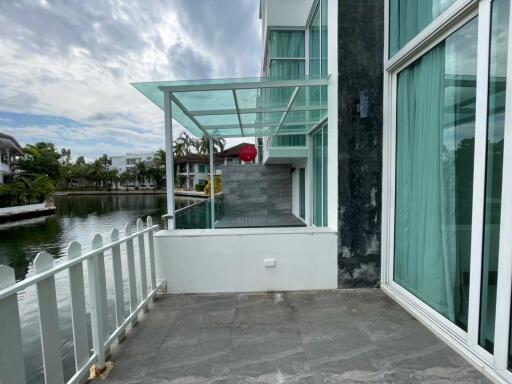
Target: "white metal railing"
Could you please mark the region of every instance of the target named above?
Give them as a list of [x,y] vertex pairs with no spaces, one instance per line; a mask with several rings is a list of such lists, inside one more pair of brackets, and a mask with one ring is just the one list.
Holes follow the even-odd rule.
[[[0,383],[26,383],[26,378],[21,333],[21,326],[17,295],[25,289],[35,285],[37,293],[44,376],[45,383],[65,383],[59,329],[55,274],[68,270],[71,301],[71,311],[73,342],[75,361],[75,373],[66,383],[83,383],[91,367],[103,370],[110,346],[115,340],[122,341],[127,325],[136,323],[138,314],[142,311],[147,311],[149,302],[165,283],[156,281],[153,234],[158,229],[158,225],[153,225],[151,217],[148,216],[146,228],[141,218],[137,220],[136,231],[132,232],[131,224],[126,224],[122,239],[117,229],[112,229],[109,243],[105,245],[101,234],[93,236],[91,252],[82,253],[80,242],[72,241],[67,248],[67,260],[54,265],[52,255],[46,252],[39,252],[34,261],[35,274],[15,284],[14,269],[0,265]],[[111,252],[114,293],[116,328],[110,334],[108,322],[107,289],[105,267],[105,252]],[[126,248],[129,295],[129,315],[125,317],[121,248],[123,244]],[[84,267],[86,263],[92,337],[92,353],[89,345]],[[138,282],[136,278],[135,265],[134,238],[138,245]],[[149,261],[149,293],[146,265]],[[137,288],[139,290],[141,301],[137,300]],[[146,238],[148,254],[146,259]]]

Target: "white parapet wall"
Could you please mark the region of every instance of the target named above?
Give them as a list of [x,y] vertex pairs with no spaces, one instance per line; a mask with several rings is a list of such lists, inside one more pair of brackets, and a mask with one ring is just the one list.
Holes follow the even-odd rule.
[[172,293],[255,292],[260,291],[337,289],[337,232],[327,228],[242,228],[240,229],[190,230],[160,231],[155,235],[156,271],[157,279],[164,279],[167,283],[167,292]]

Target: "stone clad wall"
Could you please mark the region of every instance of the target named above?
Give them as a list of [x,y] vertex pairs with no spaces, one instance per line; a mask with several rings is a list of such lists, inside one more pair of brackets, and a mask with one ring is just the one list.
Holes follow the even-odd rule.
[[292,209],[292,192],[291,169],[290,165],[274,165],[252,164],[246,164],[242,165],[222,165],[222,177],[224,212],[225,216],[235,215],[238,216],[258,216],[270,214],[290,214]]
[[339,192],[338,258],[340,287],[378,286],[380,279],[381,204],[382,164],[382,101],[384,34],[384,1],[368,0],[339,0],[338,30],[339,90],[338,154]]

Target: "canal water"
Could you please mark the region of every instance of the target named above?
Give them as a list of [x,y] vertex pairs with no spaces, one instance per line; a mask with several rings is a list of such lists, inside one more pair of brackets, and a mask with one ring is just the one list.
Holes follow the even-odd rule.
[[[0,225],[0,263],[14,267],[17,280],[22,280],[33,273],[32,261],[39,252],[44,250],[52,254],[56,264],[65,259],[66,246],[73,240],[81,243],[83,252],[91,249],[91,240],[96,233],[100,233],[107,243],[112,228],[117,228],[122,235],[125,223],[131,223],[133,228],[137,219],[152,216],[154,224],[159,224],[161,215],[166,212],[166,195],[97,195],[93,196],[55,196],[56,211],[55,215]],[[42,361],[39,328],[37,298],[34,286],[18,294],[22,327],[22,334],[28,383],[43,383]],[[68,275],[66,271],[56,275],[57,296],[59,311],[59,328],[61,333],[63,360],[66,380],[74,374],[74,358],[72,338]],[[111,254],[105,253],[105,266],[107,278],[108,291],[113,292]],[[111,329],[115,329],[115,318],[113,297],[109,296],[109,323]],[[176,197],[176,209],[193,204],[197,199]],[[128,288],[125,281],[125,312],[128,312]],[[122,246],[122,261],[125,269],[125,250]],[[135,257],[138,257],[137,243],[135,243]],[[87,273],[84,271],[87,291]],[[123,276],[127,276],[126,269]]]

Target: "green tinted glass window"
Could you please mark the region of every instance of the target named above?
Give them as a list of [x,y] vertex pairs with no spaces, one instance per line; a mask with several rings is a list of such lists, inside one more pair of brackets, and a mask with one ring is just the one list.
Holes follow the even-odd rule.
[[305,50],[304,31],[270,31],[270,57],[275,58],[279,57],[284,58],[303,58],[305,55]]
[[389,7],[390,7],[389,34],[389,56],[391,57],[397,52],[428,25],[451,5],[457,0],[390,0]]
[[477,21],[475,18],[424,55],[400,73],[398,77],[397,110],[396,198],[394,280],[421,300],[463,329],[467,329],[471,243],[472,203],[474,156],[477,40]]

